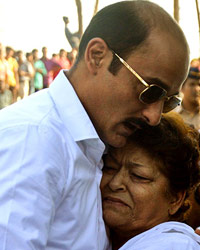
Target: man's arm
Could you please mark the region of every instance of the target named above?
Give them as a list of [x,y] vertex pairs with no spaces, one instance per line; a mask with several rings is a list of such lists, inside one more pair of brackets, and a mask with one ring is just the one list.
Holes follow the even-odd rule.
[[55,200],[58,200],[62,190],[58,190],[60,174],[57,164],[59,165],[59,159],[57,158],[56,149],[51,144],[51,139],[47,141],[48,134],[40,129],[36,126],[29,125],[25,126],[20,125],[11,128],[0,130],[1,141],[0,148],[1,161],[0,162],[0,187],[0,249],[5,250],[22,250],[45,249],[48,239],[48,235],[56,210],[56,205]]

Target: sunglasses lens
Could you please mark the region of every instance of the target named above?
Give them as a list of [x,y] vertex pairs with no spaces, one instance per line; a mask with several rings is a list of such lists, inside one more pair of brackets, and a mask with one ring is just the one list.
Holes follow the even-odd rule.
[[166,113],[172,110],[177,107],[177,106],[181,104],[181,99],[175,96],[173,96],[168,99],[170,100],[167,100],[164,104],[163,113]]
[[[156,85],[151,85],[143,91],[140,95],[140,97],[139,97],[142,102],[146,104],[150,104],[155,102],[161,99],[166,96],[167,93],[166,90]],[[172,96],[167,100],[165,101],[163,109],[163,113],[166,113],[172,110],[177,107],[181,103],[181,99],[176,96]]]
[[155,85],[151,85],[151,86],[145,89],[140,95],[140,99],[143,103],[148,104],[154,103],[155,102],[161,99],[165,96],[166,96],[167,92],[163,88],[159,88],[161,87]]

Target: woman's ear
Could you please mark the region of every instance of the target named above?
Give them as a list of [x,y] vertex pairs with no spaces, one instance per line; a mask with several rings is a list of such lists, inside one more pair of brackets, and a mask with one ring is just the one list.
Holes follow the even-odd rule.
[[106,55],[109,50],[107,45],[103,39],[97,37],[90,40],[85,51],[85,62],[89,71],[93,74],[96,75],[98,71],[99,68],[101,68],[104,61]]
[[172,198],[172,202],[171,200],[169,208],[168,212],[170,216],[175,214],[181,206],[183,203],[185,198],[186,192],[187,191],[181,191],[177,193],[175,197],[174,195]]

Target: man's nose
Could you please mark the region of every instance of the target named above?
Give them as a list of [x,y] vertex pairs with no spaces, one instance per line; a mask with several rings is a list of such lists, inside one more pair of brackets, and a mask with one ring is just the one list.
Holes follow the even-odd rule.
[[164,104],[164,100],[160,100],[156,102],[151,104],[146,105],[142,112],[143,117],[148,124],[152,126],[155,126],[159,124],[160,122],[161,117],[163,109]]

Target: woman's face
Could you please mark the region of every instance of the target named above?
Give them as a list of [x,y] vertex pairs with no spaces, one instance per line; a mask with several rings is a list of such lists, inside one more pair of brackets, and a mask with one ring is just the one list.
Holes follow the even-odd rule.
[[142,232],[158,224],[169,220],[169,214],[171,210],[171,206],[172,198],[167,194],[168,186],[168,182],[166,178],[159,170],[158,164],[162,164],[157,160],[150,156],[141,148],[131,145],[121,149],[114,149],[110,151],[105,160],[105,165],[103,169],[103,175],[101,183],[101,187],[103,207],[103,214],[106,224],[115,231],[119,230],[122,233],[130,234],[132,236]]

